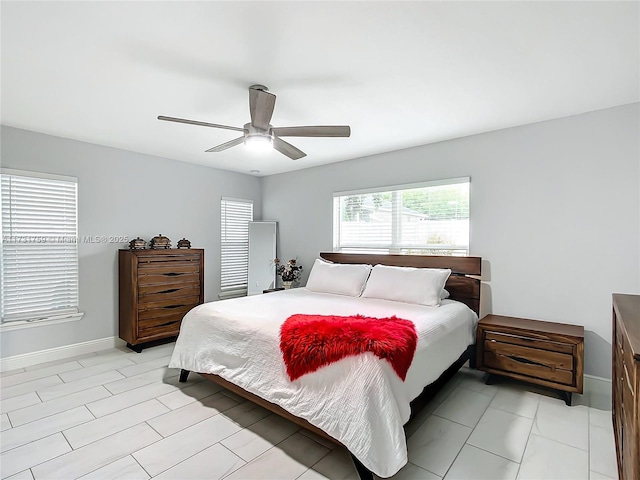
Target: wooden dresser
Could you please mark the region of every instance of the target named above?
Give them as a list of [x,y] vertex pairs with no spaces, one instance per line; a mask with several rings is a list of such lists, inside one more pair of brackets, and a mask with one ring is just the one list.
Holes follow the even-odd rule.
[[612,389],[612,411],[618,468],[618,477],[622,480],[640,480],[640,296],[633,295],[613,294],[613,327],[612,346],[613,356]]
[[144,250],[119,250],[119,337],[126,341],[128,347],[140,353],[144,343],[177,336],[183,316],[191,309],[204,301],[204,249],[146,249]]
[[477,338],[477,368],[490,373],[510,377],[561,391],[567,405],[571,405],[571,393],[583,393],[584,343],[584,327],[580,326],[488,314],[478,323]]

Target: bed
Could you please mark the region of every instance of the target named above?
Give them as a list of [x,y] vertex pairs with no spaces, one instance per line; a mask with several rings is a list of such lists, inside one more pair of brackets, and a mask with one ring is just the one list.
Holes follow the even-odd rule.
[[[436,391],[468,360],[474,360],[475,329],[479,313],[480,283],[481,261],[480,257],[459,257],[320,253],[321,258],[334,264],[359,265],[363,264],[440,269],[452,269],[445,286],[450,295],[437,308],[376,298],[366,298],[338,295],[301,288],[199,305],[185,316],[169,367],[181,369],[181,381],[186,381],[189,372],[194,371],[232,391],[348,449],[361,478],[390,477],[407,463],[406,441],[403,428]],[[294,314],[393,316],[412,320],[418,334],[417,348],[405,380],[401,380],[387,361],[382,360],[370,352],[345,358],[292,381],[287,376],[279,346],[279,333],[284,320]]]

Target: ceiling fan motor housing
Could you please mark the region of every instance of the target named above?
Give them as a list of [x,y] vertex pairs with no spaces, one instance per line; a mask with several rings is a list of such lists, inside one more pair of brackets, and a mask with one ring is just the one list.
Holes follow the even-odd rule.
[[272,142],[271,124],[267,129],[262,129],[252,125],[251,123],[246,123],[243,127],[245,131],[245,144],[247,139],[259,137],[260,138],[265,138]]
[[244,125],[245,134],[244,141],[246,146],[256,150],[261,150],[273,147],[273,135],[271,132],[271,124],[267,130],[253,126],[250,122]]

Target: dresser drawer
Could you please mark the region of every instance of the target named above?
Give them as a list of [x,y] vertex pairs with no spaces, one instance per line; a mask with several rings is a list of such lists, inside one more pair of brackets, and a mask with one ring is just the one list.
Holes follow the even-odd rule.
[[147,320],[142,320],[138,322],[138,337],[151,337],[164,334],[167,336],[178,335],[181,323],[184,316],[184,312],[174,312],[174,313],[158,318]]
[[164,272],[154,271],[150,271],[147,273],[140,273],[138,279],[138,285],[145,285],[158,284],[167,285],[171,285],[187,283],[198,283],[200,278],[200,273],[197,271],[177,271],[173,270]]
[[174,271],[177,269],[180,271],[199,271],[199,263],[194,262],[176,261],[171,262],[164,262],[146,263],[138,262],[138,268],[139,272],[143,272],[145,273],[151,270],[164,271]]
[[139,268],[159,266],[167,264],[185,264],[192,263],[198,265],[202,259],[199,253],[184,253],[160,255],[156,251],[154,252],[139,253],[137,256],[137,260]]
[[573,370],[573,357],[567,354],[509,344],[493,341],[486,341],[484,347],[484,364],[488,367],[507,372],[513,372],[532,377],[566,385],[574,385]]
[[635,385],[635,380],[633,377],[634,369],[632,365],[628,367],[626,363],[623,362],[622,368],[623,384],[623,389],[628,392],[631,397],[635,397],[636,392],[634,387]]
[[186,297],[182,299],[166,300],[168,301],[160,302],[153,304],[147,304],[144,306],[140,306],[138,313],[138,321],[141,322],[144,320],[163,317],[175,313],[180,313],[184,314],[194,307],[199,304],[198,297]]
[[635,396],[628,382],[628,376],[626,371],[623,375],[622,390],[622,403],[621,407],[622,419],[622,445],[623,467],[626,472],[624,479],[633,479],[633,469],[629,468],[629,463],[633,463],[632,459],[636,458],[636,465],[638,458],[634,450],[637,448],[637,440],[632,437],[637,434],[637,427],[634,427],[634,415],[636,411],[637,405]]
[[631,347],[627,338],[624,338],[623,341],[622,356],[623,370],[627,377],[626,382],[634,393],[635,379],[634,373],[635,373],[635,362],[632,351]]
[[622,326],[618,324],[618,325],[615,326],[615,342],[614,348],[615,346],[619,352],[623,349],[624,339],[624,338],[622,330]]
[[189,296],[200,296],[200,285],[197,283],[181,283],[179,284],[146,284],[138,286],[138,300],[139,304],[153,303],[159,301]]

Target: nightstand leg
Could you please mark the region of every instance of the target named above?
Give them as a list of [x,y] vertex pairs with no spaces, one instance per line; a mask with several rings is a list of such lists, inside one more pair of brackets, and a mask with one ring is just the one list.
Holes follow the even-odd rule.
[[489,373],[487,378],[485,382],[486,385],[492,385],[496,383],[496,376],[493,374]]
[[565,402],[567,406],[572,406],[572,393],[570,392],[564,392],[560,391],[562,398]]

